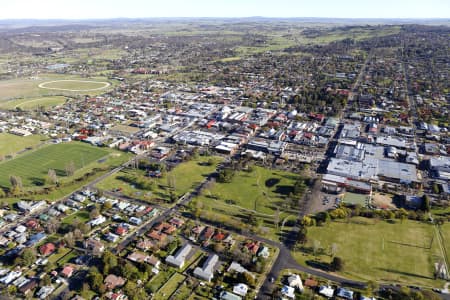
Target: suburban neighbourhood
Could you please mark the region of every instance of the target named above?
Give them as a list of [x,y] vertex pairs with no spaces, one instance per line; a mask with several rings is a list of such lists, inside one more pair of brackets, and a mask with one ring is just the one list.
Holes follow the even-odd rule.
[[0,25],[0,292],[2,299],[162,299],[340,299],[357,300],[390,299],[449,299],[450,229],[450,155],[449,24],[447,18],[433,22],[351,22],[345,19],[328,24],[326,20],[276,19],[237,19],[123,20],[124,24],[110,20]]

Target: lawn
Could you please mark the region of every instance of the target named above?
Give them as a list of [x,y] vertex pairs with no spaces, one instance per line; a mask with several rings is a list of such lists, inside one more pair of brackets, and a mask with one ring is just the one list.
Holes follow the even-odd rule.
[[10,187],[9,179],[10,175],[20,176],[24,187],[31,186],[37,186],[45,184],[45,178],[49,169],[54,169],[58,177],[66,177],[65,167],[69,162],[73,162],[77,170],[81,169],[85,170],[89,165],[97,160],[110,154],[112,150],[95,147],[86,144],[75,142],[60,144],[50,145],[23,155],[15,159],[0,163],[0,186],[6,187]]
[[0,133],[0,156],[13,155],[22,150],[28,147],[34,147],[39,144],[47,138],[41,135],[33,135],[25,137],[17,136],[12,134],[6,133]]
[[98,90],[106,88],[110,86],[110,82],[99,81],[87,80],[69,79],[61,80],[49,81],[39,84],[39,88],[53,90],[60,90],[75,91],[75,92],[79,91],[83,91]]
[[447,257],[447,260],[450,261],[450,225],[449,223],[445,223],[445,224],[441,226],[440,230],[444,245]]
[[240,171],[233,177],[231,183],[215,183],[209,190],[205,191],[200,200],[206,202],[213,202],[215,206],[219,202],[220,202],[264,214],[273,215],[278,207],[281,210],[290,211],[287,204],[286,198],[293,190],[293,186],[298,177],[296,174],[282,171],[267,169],[261,167],[255,166],[253,172]]
[[177,290],[180,284],[185,280],[186,276],[183,275],[179,273],[175,273],[158,291],[154,294],[153,299],[156,300],[161,299],[161,300],[165,299],[169,299],[172,294]]
[[[166,174],[164,178],[156,178],[152,179],[155,183],[152,191],[147,191],[139,189],[121,179],[126,175],[145,175],[144,171],[129,169],[116,173],[97,184],[97,187],[106,190],[111,190],[119,187],[122,188],[122,193],[125,195],[147,200],[161,199],[165,201],[169,201],[168,177],[173,178],[173,182],[175,187],[175,193],[178,197],[182,195],[198,186],[205,178],[215,170],[217,165],[223,159],[219,157],[206,157],[200,156],[199,158],[186,162],[180,164]],[[209,165],[205,164],[209,159],[213,159],[214,163],[213,165]]]
[[[433,227],[429,224],[406,220],[402,222],[392,223],[357,217],[350,220],[350,222],[333,222],[322,227],[308,227],[308,241],[302,252],[293,252],[294,257],[302,264],[314,266],[327,265],[331,260],[329,253],[332,244],[337,244],[336,256],[341,257],[344,262],[344,270],[340,273],[346,277],[365,281],[373,280],[392,283],[393,282],[433,286],[441,286],[442,282],[433,279],[433,265],[442,257],[436,239],[433,239],[434,233]],[[324,248],[325,254],[314,257],[312,249],[317,240],[320,244],[320,248]]]
[[77,212],[72,214],[66,217],[62,220],[62,223],[69,224],[73,224],[75,220],[81,223],[85,223],[90,220],[89,216],[89,212],[85,211],[79,211]]
[[[89,78],[84,78],[74,75],[62,75],[49,73],[47,74],[40,74],[38,78],[20,78],[9,80],[4,80],[0,81],[0,100],[8,100],[21,98],[22,99],[33,99],[41,97],[56,96],[66,95],[69,96],[83,95],[88,94],[92,96],[100,94],[106,91],[108,89],[95,90],[87,92],[86,91],[78,92],[74,92],[39,88],[39,85],[50,81],[61,80],[71,80],[94,81],[102,82],[107,81],[107,78],[102,76]],[[103,86],[98,83],[95,83],[95,88]],[[111,81],[112,85],[108,88],[110,88],[117,82]],[[76,89],[87,88],[84,84],[82,88],[73,88]],[[74,86],[81,87],[73,82]],[[93,88],[94,84],[93,84],[88,88]],[[61,85],[57,85],[57,87],[61,87]]]
[[17,99],[4,102],[0,102],[0,108],[5,109],[14,109],[18,107],[23,110],[27,110],[36,109],[37,107],[41,107],[48,108],[63,104],[65,103],[67,98],[62,96],[50,96],[46,97],[42,97],[25,99]]

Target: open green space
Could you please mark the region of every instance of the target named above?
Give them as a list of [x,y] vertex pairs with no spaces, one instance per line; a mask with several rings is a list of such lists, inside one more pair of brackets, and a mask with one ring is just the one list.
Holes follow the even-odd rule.
[[106,82],[99,81],[74,79],[68,79],[64,80],[57,80],[44,82],[39,84],[39,88],[52,90],[73,91],[77,92],[79,91],[83,91],[100,90],[109,87],[110,83]]
[[[73,75],[66,75],[54,74],[48,73],[50,74],[41,74],[37,77],[31,78],[27,77],[8,80],[0,80],[0,100],[9,100],[20,99],[24,101],[26,100],[52,96],[72,96],[85,95],[87,94],[93,96],[103,93],[112,87],[117,82],[111,81],[111,86],[104,89],[85,91],[88,89],[101,87],[104,84],[97,83],[93,83],[88,86],[78,81],[86,81],[109,82],[107,78],[102,76],[86,78]],[[75,90],[83,90],[83,91],[75,92],[60,90],[56,90],[40,88],[38,85],[52,81],[57,81],[59,80],[73,80],[68,89]],[[71,82],[66,82],[63,87],[62,81],[59,83],[54,83],[48,87],[55,87],[54,84],[60,88],[67,88],[67,84]]]
[[34,147],[39,144],[43,142],[47,137],[40,135],[32,135],[24,137],[19,136],[7,133],[0,133],[0,156],[12,155],[12,156],[16,155],[19,151],[23,150],[29,147]]
[[[180,196],[194,189],[210,174],[215,171],[217,164],[223,159],[219,157],[211,157],[201,156],[195,159],[180,164],[170,171],[162,178],[146,178],[154,183],[151,190],[143,190],[138,188],[135,184],[127,182],[123,179],[127,176],[145,176],[145,172],[141,170],[131,169],[126,169],[110,176],[97,184],[97,187],[106,190],[112,190],[117,188],[121,188],[124,195],[130,196],[145,200],[153,200],[160,199],[164,201],[169,201],[170,197],[169,180],[173,183],[175,196]],[[211,158],[215,162],[211,165],[206,164]]]
[[78,211],[66,217],[62,220],[62,223],[67,224],[73,224],[75,221],[81,223],[85,223],[90,220],[89,216],[89,212],[85,211]]
[[255,166],[251,172],[243,171],[238,171],[232,179],[230,183],[216,183],[209,189],[204,192],[200,200],[206,202],[220,202],[264,214],[273,215],[277,209],[290,211],[289,204],[286,199],[293,190],[293,186],[298,177],[296,174],[277,170],[273,170]]
[[[255,166],[252,172],[242,171],[237,172],[230,183],[222,183],[216,182],[208,188],[198,197],[194,199],[190,209],[199,213],[201,217],[239,229],[247,229],[267,238],[274,240],[279,240],[286,236],[292,229],[293,222],[298,214],[297,208],[291,208],[292,200],[289,199],[289,195],[293,190],[293,186],[299,176],[289,172],[267,169],[261,167]],[[249,222],[250,216],[254,216],[255,222],[253,223]]]
[[[433,278],[434,264],[440,260],[442,255],[437,242],[434,229],[432,225],[415,221],[406,220],[393,223],[357,217],[349,221],[333,222],[323,226],[308,227],[308,242],[302,247],[302,251],[296,251],[292,253],[299,263],[319,268],[328,266],[331,260],[331,247],[334,243],[337,247],[336,255],[344,260],[344,270],[339,273],[347,277],[366,281],[371,280],[391,283],[395,282],[411,284],[442,287],[442,282]],[[314,244],[318,250],[314,256]]]
[[42,97],[25,99],[17,99],[11,100],[4,102],[0,102],[0,109],[12,109],[19,108],[25,110],[36,109],[37,107],[41,107],[48,108],[63,104],[65,103],[67,98],[62,96],[50,96],[46,97]]
[[357,205],[357,204],[363,207],[367,207],[369,203],[368,202],[368,195],[359,194],[348,192],[346,192],[343,199],[343,202],[348,204]]
[[85,169],[90,164],[110,154],[111,150],[103,148],[94,147],[86,144],[76,142],[66,143],[46,146],[11,160],[0,163],[0,186],[7,187],[11,186],[9,180],[11,175],[20,176],[24,187],[31,186],[37,186],[45,184],[45,179],[49,169],[54,169],[58,177],[67,177],[65,167],[73,161],[76,170]]
[[187,277],[179,273],[175,273],[154,295],[153,298],[155,300],[161,299],[159,300],[169,299],[170,297],[184,280]]

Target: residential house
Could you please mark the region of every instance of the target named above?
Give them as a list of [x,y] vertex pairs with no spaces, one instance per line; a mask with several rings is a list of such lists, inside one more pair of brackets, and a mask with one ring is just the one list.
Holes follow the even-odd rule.
[[292,287],[284,285],[281,290],[281,294],[286,297],[291,299],[295,299],[295,289]]
[[109,274],[104,280],[104,282],[106,289],[111,290],[115,289],[116,287],[120,287],[124,285],[125,283],[125,279],[121,277],[117,276],[113,274]]
[[39,251],[42,255],[47,256],[53,253],[56,249],[54,244],[52,243],[47,243],[43,245],[39,248]]
[[166,263],[173,266],[178,268],[182,268],[184,265],[186,259],[192,249],[192,246],[188,243],[178,250],[178,251],[175,255],[171,255],[166,258]]
[[304,288],[303,287],[302,281],[299,275],[298,274],[294,274],[288,277],[288,282],[289,286],[293,288],[297,288],[300,292],[303,291]]
[[147,251],[148,250],[157,248],[154,242],[151,241],[147,239],[145,239],[138,242],[137,241],[136,247],[141,250]]
[[93,238],[87,238],[89,239],[85,240],[84,245],[85,249],[87,249],[93,252],[94,253],[102,253],[105,249],[105,248],[102,242]]
[[220,294],[219,299],[224,300],[240,300],[243,298],[230,292],[224,291],[223,290]]
[[24,295],[26,295],[33,291],[38,285],[38,280],[34,278],[27,281],[27,282],[23,284],[19,287],[18,291]]
[[246,284],[240,283],[233,287],[233,293],[240,296],[245,297],[247,295],[249,287]]
[[62,274],[60,275],[66,278],[70,278],[73,275],[74,269],[73,267],[68,265],[64,267],[60,274]]
[[319,289],[319,294],[324,296],[328,298],[329,298],[333,297],[334,293],[334,289],[329,286],[320,286]]
[[193,273],[197,278],[210,282],[213,277],[214,273],[214,268],[219,259],[219,257],[215,254],[211,254],[208,258],[204,263],[202,268],[198,267],[196,267]]

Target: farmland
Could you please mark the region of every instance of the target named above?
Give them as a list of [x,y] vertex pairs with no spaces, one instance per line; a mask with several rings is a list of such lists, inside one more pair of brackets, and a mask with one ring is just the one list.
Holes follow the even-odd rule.
[[[331,245],[335,244],[338,248],[336,255],[344,260],[344,269],[341,274],[347,277],[366,281],[371,280],[390,282],[410,283],[434,286],[440,283],[435,281],[433,277],[433,266],[442,256],[435,238],[433,238],[434,232],[432,225],[419,222],[406,220],[401,223],[391,223],[356,217],[347,222],[332,222],[326,226],[308,227],[308,241],[301,251],[292,253],[301,264],[314,266],[327,265],[331,260],[329,253]],[[318,250],[315,257],[313,253],[314,244],[319,245],[322,250]]]
[[65,168],[66,164],[72,161],[77,171],[89,166],[93,162],[109,154],[109,151],[84,144],[74,143],[51,145],[47,146],[26,154],[16,159],[4,162],[0,164],[0,186],[9,187],[9,179],[10,175],[20,176],[24,186],[37,186],[45,184],[45,177],[49,169],[54,169],[59,177],[66,177]]

